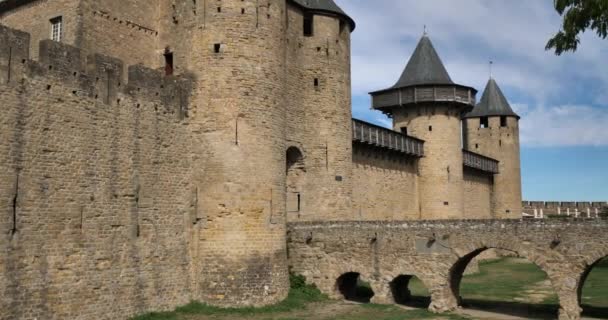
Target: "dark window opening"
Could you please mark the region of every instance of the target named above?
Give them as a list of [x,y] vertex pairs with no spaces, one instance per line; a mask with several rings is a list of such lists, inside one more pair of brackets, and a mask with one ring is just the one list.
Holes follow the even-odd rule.
[[408,127],[401,127],[400,130],[402,134],[407,136],[408,133],[407,128]]
[[479,144],[475,144],[475,148],[478,149],[479,148]]
[[449,206],[449,202],[444,202],[445,207],[446,206]]
[[216,43],[215,45],[214,43],[214,52],[216,53],[220,53],[221,48],[221,44],[220,43]]
[[480,120],[480,128],[489,128],[489,121],[488,117],[481,117]]
[[429,126],[429,131],[433,131],[433,127],[431,126]]
[[507,117],[505,116],[501,116],[500,119],[500,123],[501,127],[507,127]]
[[314,80],[314,86],[317,87],[319,86],[319,80],[320,79],[316,78]]
[[502,146],[502,140],[499,140],[499,146]]
[[314,28],[313,29],[314,21],[314,15],[309,13],[304,14],[303,23],[303,32],[304,36],[309,37],[313,36]]
[[245,14],[245,10],[243,7],[241,10],[241,14]]
[[173,75],[174,69],[174,62],[173,53],[169,51],[165,51],[164,55],[165,63],[165,76],[166,74],[168,76]]
[[217,7],[217,12],[220,13],[221,13],[221,9],[222,11],[221,7]]
[[347,25],[343,20],[340,20],[339,29],[340,34],[342,34],[346,28],[346,24]]

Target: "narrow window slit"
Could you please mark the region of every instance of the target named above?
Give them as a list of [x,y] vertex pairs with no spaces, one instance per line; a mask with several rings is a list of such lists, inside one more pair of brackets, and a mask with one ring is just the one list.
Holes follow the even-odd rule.
[[17,212],[18,208],[19,188],[19,174],[17,174],[15,185],[14,193],[12,201],[12,224],[10,232],[12,236],[18,232],[17,223],[18,214]]
[[9,47],[8,67],[7,79],[7,83],[10,83],[11,79],[11,74],[12,56],[12,47]]

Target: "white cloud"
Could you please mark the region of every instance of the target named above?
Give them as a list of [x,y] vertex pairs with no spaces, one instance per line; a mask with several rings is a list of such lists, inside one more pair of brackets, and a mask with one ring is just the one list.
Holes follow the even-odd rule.
[[588,106],[574,105],[566,105],[550,107],[545,107],[541,106],[532,108],[526,105],[514,104],[513,107],[522,117],[520,124],[520,137],[522,145],[533,146],[608,146],[608,131],[606,127],[608,123],[608,112],[605,110]]
[[[339,5],[357,21],[357,28],[353,34],[352,47],[353,95],[365,96],[368,92],[386,88],[395,83],[413,51],[426,25],[431,38],[452,78],[456,82],[483,90],[488,78],[488,60],[495,60],[494,75],[511,102],[516,101],[523,105],[547,107],[531,107],[522,120],[522,142],[526,145],[606,145],[606,134],[598,132],[598,119],[606,120],[607,107],[602,108],[608,101],[608,64],[602,62],[608,54],[608,40],[603,40],[591,33],[583,34],[581,46],[576,53],[557,56],[544,50],[545,43],[560,27],[561,19],[552,7],[552,1],[534,1],[524,0],[502,1],[472,0],[340,0]],[[386,125],[385,119],[367,111],[370,105],[355,105],[357,113],[369,116],[367,120]],[[576,110],[581,111],[585,108],[586,113],[580,114],[576,112],[563,115],[565,111]],[[551,117],[551,121],[542,120],[541,114]],[[588,119],[589,113],[596,117],[595,121]]]

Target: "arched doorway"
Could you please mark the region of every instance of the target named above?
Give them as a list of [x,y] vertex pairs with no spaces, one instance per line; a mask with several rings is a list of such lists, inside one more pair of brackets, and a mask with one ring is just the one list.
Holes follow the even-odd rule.
[[363,281],[360,277],[360,274],[355,272],[349,272],[342,275],[337,279],[336,284],[336,289],[344,298],[346,300],[363,303],[369,303],[371,299],[374,295],[373,291],[367,282]]
[[415,276],[411,275],[400,275],[393,280],[390,284],[391,293],[395,302],[395,303],[409,307],[422,308],[426,309],[430,304],[431,300],[429,292],[423,282]]
[[598,319],[608,319],[608,257],[603,258],[588,267],[582,275],[578,292],[579,302],[583,310],[583,316],[588,317],[592,317]]
[[288,218],[292,219],[296,219],[301,217],[303,210],[303,204],[304,197],[303,193],[304,181],[306,171],[304,163],[304,157],[302,152],[296,147],[291,147],[287,149],[286,156],[286,200],[287,198],[286,207],[287,205],[286,211],[288,214]]
[[476,315],[476,312],[484,312],[525,318],[544,319],[557,319],[559,304],[557,295],[546,273],[538,266],[525,258],[519,257],[515,252],[497,250],[493,257],[489,256],[479,262],[479,272],[464,276],[464,272],[471,261],[489,248],[481,248],[459,259],[452,267],[450,271],[450,286],[465,314]]

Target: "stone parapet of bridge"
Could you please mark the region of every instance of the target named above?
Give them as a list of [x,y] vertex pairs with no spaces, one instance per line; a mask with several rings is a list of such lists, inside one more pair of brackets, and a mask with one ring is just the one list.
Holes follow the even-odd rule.
[[514,220],[471,220],[384,222],[340,222],[296,223],[288,224],[288,242],[289,264],[292,271],[303,275],[325,293],[335,298],[341,298],[344,292],[340,280],[347,274],[355,274],[370,284],[375,294],[371,302],[386,304],[397,303],[393,294],[398,279],[416,276],[424,283],[431,295],[430,311],[447,312],[455,309],[461,304],[459,290],[461,278],[468,264],[484,250],[497,249],[509,251],[534,263],[547,274],[560,302],[559,319],[580,319],[580,289],[593,265],[608,255],[608,222],[601,220],[542,220],[538,221]]

